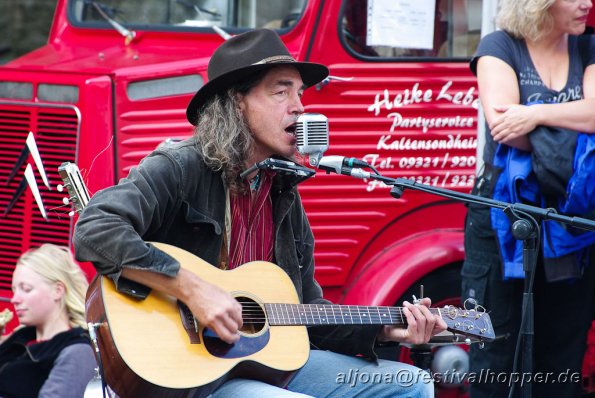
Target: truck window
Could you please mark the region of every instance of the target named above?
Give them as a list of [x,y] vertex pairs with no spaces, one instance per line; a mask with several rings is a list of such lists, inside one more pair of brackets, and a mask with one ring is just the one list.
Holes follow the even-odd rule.
[[383,58],[468,58],[473,55],[480,38],[482,0],[345,0],[343,6],[342,31],[344,45],[356,56]]
[[143,30],[184,30],[217,26],[230,29],[247,29],[265,27],[276,29],[288,29],[300,18],[307,0],[272,1],[268,0],[96,0],[70,0],[69,5],[69,17],[73,25],[85,27],[109,27],[109,22],[105,19],[105,15],[122,25]]

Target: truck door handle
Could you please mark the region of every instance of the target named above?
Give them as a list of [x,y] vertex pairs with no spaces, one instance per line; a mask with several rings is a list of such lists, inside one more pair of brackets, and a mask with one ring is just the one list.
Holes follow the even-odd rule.
[[315,86],[317,91],[321,90],[324,86],[328,85],[331,81],[331,80],[342,81],[350,81],[354,79],[353,77],[342,77],[329,75]]

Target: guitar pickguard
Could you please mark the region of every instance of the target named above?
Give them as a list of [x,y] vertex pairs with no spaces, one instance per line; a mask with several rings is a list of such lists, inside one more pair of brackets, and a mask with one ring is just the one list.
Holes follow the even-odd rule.
[[207,350],[212,356],[226,359],[247,357],[260,351],[269,343],[270,335],[268,328],[264,333],[260,333],[255,335],[247,335],[241,334],[239,340],[233,344],[228,344],[219,339],[212,330],[205,328],[202,333],[204,343]]

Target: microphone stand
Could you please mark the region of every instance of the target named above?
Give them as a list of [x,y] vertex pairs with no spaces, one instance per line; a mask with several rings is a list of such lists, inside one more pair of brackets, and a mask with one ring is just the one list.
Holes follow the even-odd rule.
[[[512,373],[516,372],[516,366],[519,351],[522,346],[522,374],[532,374],[533,365],[534,313],[533,284],[537,261],[541,231],[540,225],[543,220],[557,218],[553,216],[567,217],[558,215],[554,209],[544,209],[519,203],[512,204],[478,196],[428,186],[420,187],[422,185],[406,179],[396,179],[391,189],[391,197],[400,198],[405,189],[414,189],[424,192],[435,194],[469,203],[480,203],[496,208],[502,209],[510,221],[512,234],[518,240],[523,240],[523,258],[524,286],[521,313],[521,323],[515,351]],[[532,398],[532,383],[522,384],[522,397],[527,398]],[[514,395],[515,383],[510,385],[509,398]],[[595,223],[591,224],[595,230]]]
[[[568,216],[557,213],[557,210],[552,208],[542,208],[521,203],[515,203],[513,204],[479,196],[431,186],[419,183],[403,178],[393,178],[385,177],[379,174],[365,173],[366,177],[361,178],[368,178],[380,181],[392,186],[391,191],[391,196],[397,198],[401,197],[405,189],[411,189],[465,202],[485,205],[490,207],[502,209],[505,213],[509,212],[516,216],[521,215],[524,213],[540,220],[549,220],[561,222],[585,230],[595,230],[595,221],[575,216]],[[527,225],[519,225],[520,232],[525,233],[521,230]]]
[[[533,367],[532,352],[533,348],[534,320],[533,284],[541,235],[540,226],[543,221],[551,220],[564,223],[585,230],[595,230],[595,222],[581,217],[567,216],[557,213],[556,209],[550,208],[545,209],[520,203],[513,204],[492,199],[431,186],[402,178],[393,179],[377,174],[366,172],[358,168],[351,168],[345,167],[338,173],[348,175],[358,178],[367,178],[380,181],[392,187],[390,193],[395,198],[400,198],[406,189],[411,189],[457,200],[461,202],[479,204],[503,210],[511,222],[511,228],[514,238],[523,241],[523,268],[525,275],[522,308],[522,316],[514,362],[516,363],[519,350],[522,343],[522,368],[523,374],[532,374]],[[532,397],[532,383],[525,383],[522,388],[523,397]],[[509,397],[513,395],[515,384],[512,384]],[[327,172],[336,170],[325,168]]]

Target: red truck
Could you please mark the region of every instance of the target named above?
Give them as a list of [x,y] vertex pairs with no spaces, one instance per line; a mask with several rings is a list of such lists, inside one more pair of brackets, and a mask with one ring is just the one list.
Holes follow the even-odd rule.
[[[64,161],[77,162],[91,193],[117,182],[148,153],[164,140],[185,138],[193,132],[183,113],[192,94],[207,80],[206,68],[210,55],[226,36],[263,26],[277,30],[296,59],[323,63],[329,67],[331,76],[304,94],[306,112],[321,113],[329,117],[330,147],[326,154],[363,158],[387,177],[403,177],[434,186],[468,193],[474,182],[481,126],[476,82],[467,65],[483,30],[489,30],[496,0],[289,0],[277,3],[266,0],[59,0],[47,45],[0,67],[0,225],[0,308],[11,306],[5,302],[11,295],[11,277],[17,257],[25,250],[45,242],[68,245],[76,217],[69,217],[70,206],[64,204],[65,193],[56,189],[61,182],[57,168]],[[410,190],[399,199],[393,199],[385,185],[320,172],[299,187],[316,239],[316,276],[329,300],[345,304],[394,305],[418,293],[420,284],[437,305],[460,304],[460,268],[464,257],[463,240],[464,205],[455,201]],[[466,352],[458,345],[437,348],[433,368],[465,370]],[[585,390],[595,391],[595,343],[592,332],[584,369]],[[464,385],[442,385],[442,396],[464,394]],[[91,277],[94,271],[89,264],[81,264]],[[591,13],[590,26],[595,25],[595,13]]]

